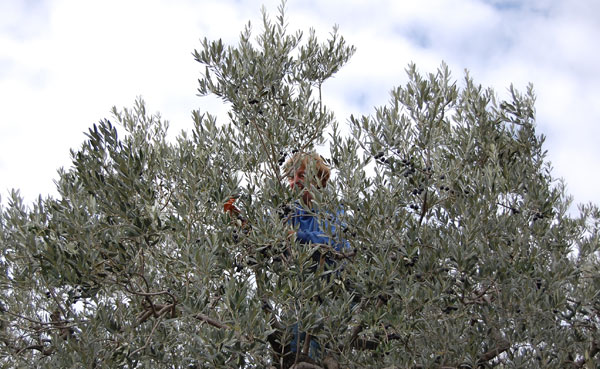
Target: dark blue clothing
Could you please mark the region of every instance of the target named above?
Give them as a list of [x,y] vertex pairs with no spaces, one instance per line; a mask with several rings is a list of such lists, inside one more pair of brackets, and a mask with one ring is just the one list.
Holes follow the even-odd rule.
[[[288,221],[289,224],[297,228],[297,240],[302,244],[320,244],[329,245],[333,247],[335,251],[342,252],[351,250],[348,241],[340,238],[330,238],[328,234],[336,237],[337,233],[343,226],[339,221],[337,217],[343,214],[343,210],[339,210],[335,217],[331,213],[321,214],[316,210],[308,211],[299,204],[295,204],[294,209]],[[294,323],[293,330],[293,338],[291,344],[291,351],[295,352],[302,347],[306,334],[305,332],[299,332],[298,325]],[[316,339],[311,336],[309,347],[309,355],[312,359],[317,360],[320,354],[320,346]],[[321,257],[321,252],[315,252],[312,259],[318,262]],[[325,260],[329,266],[334,266],[334,261],[326,257]],[[320,217],[318,215],[325,215]]]
[[[336,217],[329,213],[322,217],[322,224],[319,224],[318,211],[314,210],[310,212],[306,210],[300,205],[296,204],[295,208],[288,222],[295,227],[298,226],[297,235],[297,239],[303,244],[324,244],[332,246],[337,252],[349,251],[350,247],[348,241],[341,239],[331,239],[327,234],[336,235],[337,228],[344,227]],[[338,216],[344,214],[342,209],[336,215]],[[329,232],[322,231],[327,229]]]
[[[297,353],[298,349],[301,351],[305,340],[306,334],[304,331],[299,333],[298,324],[294,324],[292,328],[293,337],[291,343],[291,352]],[[310,341],[309,348],[308,356],[314,360],[318,359],[320,355],[320,346],[315,338],[311,337]],[[301,346],[299,348],[297,346]]]

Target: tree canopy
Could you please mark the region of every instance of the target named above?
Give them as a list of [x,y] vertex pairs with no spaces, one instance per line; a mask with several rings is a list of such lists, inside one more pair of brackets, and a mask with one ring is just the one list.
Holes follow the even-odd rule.
[[[324,102],[321,86],[349,60],[354,51],[334,27],[328,39],[321,43],[314,32],[289,32],[282,4],[274,21],[264,10],[260,35],[254,37],[249,22],[236,46],[204,39],[193,57],[206,68],[199,80],[199,95],[218,95],[230,108],[226,122],[200,110],[192,112],[191,128],[168,140],[168,123],[157,114],[149,114],[142,100],[91,126],[80,149],[72,150],[72,166],[59,170],[58,194],[26,205],[15,190],[0,209],[0,362],[2,367],[161,368],[363,368],[594,367],[600,365],[598,244],[600,213],[595,205],[581,206],[576,217],[568,213],[570,202],[562,182],[553,177],[543,144],[545,139],[536,132],[533,87],[522,93],[511,87],[507,101],[466,76],[454,81],[446,65],[425,75],[409,64],[406,84],[392,89],[390,102],[367,116],[348,116],[341,124]],[[319,217],[343,208],[341,235],[351,245],[351,252],[335,252],[323,245],[298,245],[280,213],[296,200],[280,168],[293,152],[317,150],[324,155],[333,172],[329,185],[314,195]],[[318,340],[322,353],[317,359],[289,351],[293,325]],[[336,261],[333,270],[315,270],[311,254],[317,249],[328,251]],[[238,214],[223,210],[234,198]]]

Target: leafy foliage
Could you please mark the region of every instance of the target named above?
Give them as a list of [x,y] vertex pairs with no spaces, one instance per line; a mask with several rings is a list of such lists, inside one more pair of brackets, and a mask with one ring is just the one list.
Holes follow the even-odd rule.
[[[328,367],[474,368],[479,367],[592,367],[598,365],[598,247],[600,213],[595,205],[582,206],[576,219],[570,216],[563,184],[552,177],[543,146],[544,139],[535,132],[534,94],[531,87],[523,94],[511,88],[511,99],[499,102],[495,92],[475,84],[468,75],[459,86],[443,64],[437,72],[422,76],[413,64],[407,68],[408,82],[392,91],[390,103],[369,116],[352,117],[342,127],[322,102],[321,86],[347,62],[354,51],[334,29],[326,43],[319,43],[313,30],[303,42],[303,32],[288,33],[282,6],[274,23],[263,10],[263,32],[254,40],[249,23],[236,46],[205,40],[193,57],[207,68],[199,80],[199,94],[220,96],[231,108],[228,122],[219,125],[211,114],[194,111],[192,133],[183,132],[172,142],[167,139],[168,123],[148,113],[141,99],[132,109],[113,110],[114,122],[104,119],[90,129],[80,149],[72,151],[72,167],[59,171],[58,198],[45,198],[27,207],[15,191],[0,212],[0,350],[2,367],[163,367],[186,368],[213,367]],[[316,205],[331,212],[344,208],[342,237],[351,243],[352,253],[329,253],[336,261],[334,270],[316,269],[310,253],[323,246],[301,247],[290,237],[281,213],[295,200],[279,167],[294,150],[313,150],[319,146],[328,148],[335,177],[314,199]],[[316,362],[302,353],[289,352],[293,324],[319,341],[323,352]],[[236,197],[237,218],[223,212],[223,204]]]

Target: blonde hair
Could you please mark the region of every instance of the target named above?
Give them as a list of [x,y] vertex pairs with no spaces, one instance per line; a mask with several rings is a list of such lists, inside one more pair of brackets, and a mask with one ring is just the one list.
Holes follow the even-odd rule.
[[[315,152],[296,152],[285,164],[283,169],[285,174],[288,178],[293,177],[296,171],[301,168],[309,171],[314,170],[316,177],[316,182],[317,187],[325,187],[330,176],[330,170],[321,156]],[[312,182],[311,179],[308,180]]]

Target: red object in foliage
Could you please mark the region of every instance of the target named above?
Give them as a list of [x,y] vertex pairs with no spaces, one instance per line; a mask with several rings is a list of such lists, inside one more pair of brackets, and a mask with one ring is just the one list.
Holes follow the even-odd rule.
[[224,212],[228,213],[231,216],[241,221],[241,225],[245,228],[247,221],[240,216],[240,210],[233,203],[237,200],[234,198],[230,198],[224,205]]
[[230,198],[224,205],[224,211],[230,213],[239,214],[239,210],[233,205],[236,200],[235,198]]
[[223,206],[223,210],[231,215],[239,215],[241,211],[232,204],[236,201],[235,197],[231,197]]

